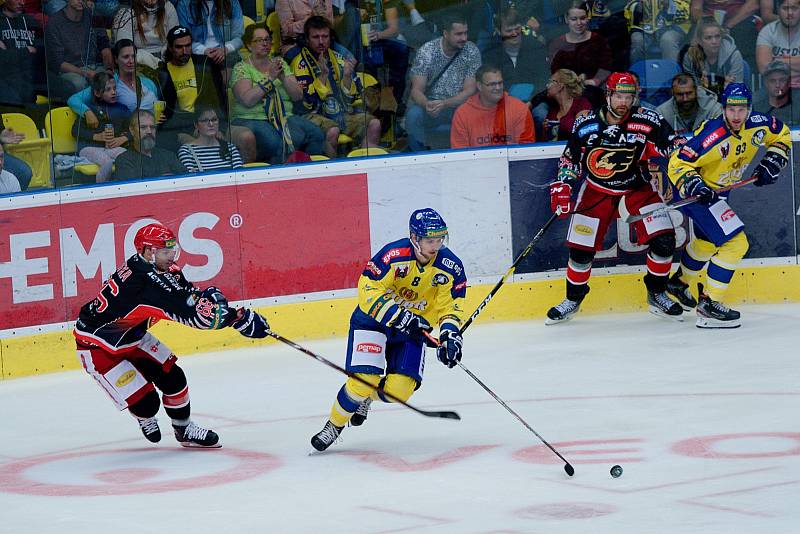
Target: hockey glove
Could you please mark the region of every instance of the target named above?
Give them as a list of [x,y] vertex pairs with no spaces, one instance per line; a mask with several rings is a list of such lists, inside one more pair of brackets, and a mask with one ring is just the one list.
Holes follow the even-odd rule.
[[550,184],[551,206],[552,211],[559,214],[559,218],[564,218],[571,212],[571,187],[568,183],[561,181],[557,181]]
[[462,349],[463,341],[461,333],[453,330],[446,329],[441,332],[439,339],[440,344],[437,350],[437,359],[449,368],[453,368],[462,359]]
[[716,199],[717,195],[703,180],[699,175],[694,175],[684,181],[683,188],[684,195],[688,197],[695,196],[697,197],[700,204],[707,206],[713,203]]
[[754,185],[759,187],[772,184],[776,182],[783,167],[788,163],[787,159],[777,153],[768,151],[756,169],[754,175],[757,179]]
[[202,291],[197,298],[195,304],[196,315],[203,327],[212,330],[220,329],[229,325],[235,318],[235,310],[229,308],[227,300],[220,290],[214,286],[210,286]]
[[393,325],[394,328],[410,337],[422,336],[424,332],[431,332],[432,328],[428,321],[423,317],[403,308]]
[[267,337],[270,328],[265,318],[261,315],[246,308],[239,308],[237,311],[237,319],[233,322],[232,327],[239,331],[243,336],[251,338],[262,338]]

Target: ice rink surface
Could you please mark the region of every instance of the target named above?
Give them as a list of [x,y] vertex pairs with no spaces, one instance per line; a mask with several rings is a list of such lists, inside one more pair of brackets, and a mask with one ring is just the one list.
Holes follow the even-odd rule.
[[[692,321],[670,322],[645,313],[601,316],[581,315],[568,324],[546,327],[539,321],[474,326],[465,335],[464,363],[572,463],[577,473],[569,479],[559,459],[461,370],[444,368],[429,352],[424,386],[409,402],[424,409],[454,409],[462,421],[426,418],[400,407],[375,403],[365,426],[346,428],[329,452],[310,454],[309,438],[321,428],[344,377],[288,346],[276,345],[179,359],[189,378],[195,420],[221,434],[222,450],[182,450],[170,435],[167,416],[159,414],[164,440],[155,446],[145,441],[130,414],[118,412],[91,378],[81,371],[0,382],[2,445],[0,451],[0,533],[340,533],[690,533],[800,533],[800,334],[800,305],[743,306],[743,328],[726,331],[698,330]],[[308,342],[307,346],[333,361],[343,364],[345,339]],[[616,463],[624,467],[622,478],[612,479],[608,470]]]

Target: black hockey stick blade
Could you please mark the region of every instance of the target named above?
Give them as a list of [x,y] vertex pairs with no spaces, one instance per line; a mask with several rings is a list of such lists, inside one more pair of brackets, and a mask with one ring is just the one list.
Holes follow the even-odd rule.
[[[370,387],[376,387],[360,377],[340,366],[304,347],[270,330],[268,330],[267,335],[301,352],[355,380]],[[396,397],[385,391],[382,387],[378,386],[376,390],[394,403],[400,404],[413,411],[421,415],[428,417],[455,420],[461,420],[460,416],[457,412],[453,411],[422,410]]]

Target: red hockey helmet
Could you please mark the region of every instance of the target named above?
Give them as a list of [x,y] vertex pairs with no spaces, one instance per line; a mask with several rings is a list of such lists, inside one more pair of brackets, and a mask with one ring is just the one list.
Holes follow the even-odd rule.
[[170,229],[160,224],[148,224],[138,230],[134,238],[134,246],[138,254],[142,254],[145,247],[152,247],[156,249],[169,249],[178,250],[178,245],[176,236]]
[[614,92],[627,93],[637,95],[639,94],[639,87],[635,78],[632,74],[625,72],[614,72],[607,77],[606,84],[606,91],[609,95]]

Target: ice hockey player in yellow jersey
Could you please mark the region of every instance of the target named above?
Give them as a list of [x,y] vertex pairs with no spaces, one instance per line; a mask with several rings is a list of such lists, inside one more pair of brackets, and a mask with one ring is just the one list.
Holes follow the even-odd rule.
[[358,283],[358,304],[351,317],[345,368],[373,386],[350,377],[339,391],[324,428],[310,439],[312,446],[322,452],[335,442],[347,422],[356,427],[364,423],[372,401],[392,402],[376,389],[377,385],[393,397],[406,402],[421,385],[424,367],[425,333],[433,330],[433,324],[439,327],[439,346],[436,350],[438,359],[452,369],[462,357],[462,341],[460,328],[464,320],[464,304],[467,282],[462,261],[447,246],[448,229],[442,217],[432,208],[413,211],[409,224],[410,237],[387,244],[368,261]]
[[[671,156],[668,169],[669,178],[683,197],[697,196],[700,200],[681,209],[693,220],[694,236],[683,252],[679,270],[669,279],[668,292],[677,299],[686,310],[696,307],[697,326],[701,328],[734,328],[740,326],[740,313],[723,304],[723,298],[737,266],[749,247],[744,231],[744,224],[727,202],[727,193],[717,193],[718,189],[750,177],[741,176],[762,145],[768,148],[755,171],[756,187],[771,184],[777,180],[782,169],[788,164],[791,142],[789,129],[780,120],[765,114],[752,112],[752,95],[744,83],[730,83],[722,93],[723,115],[702,125],[691,140]],[[699,301],[691,293],[691,285],[707,265],[707,292],[698,284]]]

